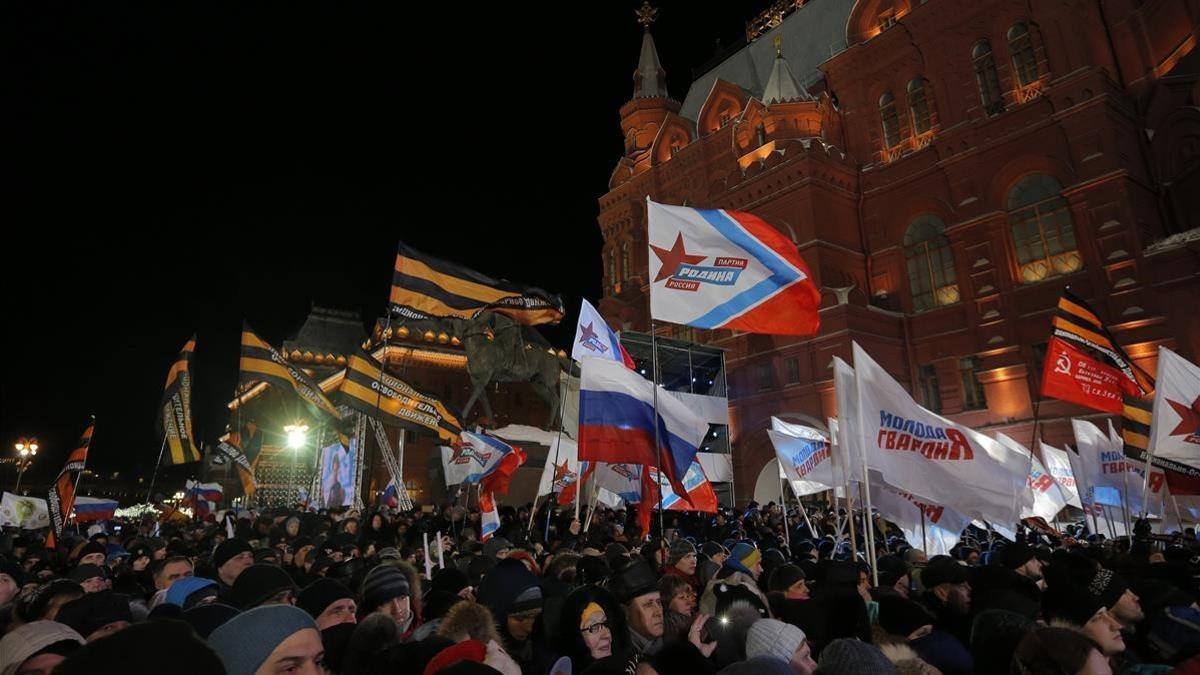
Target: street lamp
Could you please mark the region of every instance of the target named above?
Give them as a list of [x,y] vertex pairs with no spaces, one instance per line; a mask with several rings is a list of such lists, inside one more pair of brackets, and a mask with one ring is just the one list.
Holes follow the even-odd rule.
[[16,484],[14,488],[14,494],[18,494],[20,483],[24,472],[31,464],[38,451],[39,445],[36,438],[27,439],[21,436],[15,444],[15,448],[18,455],[16,462],[18,470],[18,474]]
[[286,435],[286,444],[288,448],[293,450],[289,486],[289,499],[293,499],[297,496],[295,483],[296,479],[296,468],[298,451],[306,444],[307,439],[308,425],[298,420],[295,424],[288,425],[283,428]]

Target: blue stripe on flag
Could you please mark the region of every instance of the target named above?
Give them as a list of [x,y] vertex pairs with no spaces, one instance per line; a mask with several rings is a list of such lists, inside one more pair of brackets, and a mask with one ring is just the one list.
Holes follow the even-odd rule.
[[770,270],[772,275],[694,320],[688,321],[689,325],[705,328],[718,328],[736,316],[797,280],[800,276],[795,269],[781,260],[779,255],[748,234],[724,212],[711,209],[694,209],[713,227],[735,245],[740,247]]
[[[637,429],[649,434],[654,434],[653,422],[654,410],[651,404],[628,394],[606,391],[582,390],[580,394],[579,421],[580,426],[606,426],[624,430]],[[660,414],[659,419],[659,443],[665,445],[673,461],[672,473],[682,480],[698,449],[667,429],[665,421]]]

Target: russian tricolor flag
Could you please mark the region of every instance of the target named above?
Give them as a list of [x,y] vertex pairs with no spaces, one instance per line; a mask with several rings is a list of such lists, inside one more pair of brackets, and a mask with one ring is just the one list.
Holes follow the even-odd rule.
[[481,514],[481,524],[480,541],[486,542],[489,539],[499,530],[500,524],[500,520],[493,493],[489,492],[481,492],[479,498],[479,506]]
[[744,212],[671,206],[648,201],[648,230],[651,316],[655,319],[707,329],[725,329],[767,334],[812,335],[819,329],[820,292],[792,240],[755,215]]
[[[581,386],[579,410],[578,456],[580,460],[614,463],[630,463],[661,467],[677,493],[686,494],[682,481],[689,468],[708,429],[708,424],[679,400],[663,392],[657,398],[657,418],[655,414],[655,385],[627,367],[622,362],[606,359],[586,358],[581,361]],[[655,448],[656,428],[659,446]]]
[[83,522],[107,520],[112,520],[119,503],[114,500],[77,496],[73,506],[76,522]]

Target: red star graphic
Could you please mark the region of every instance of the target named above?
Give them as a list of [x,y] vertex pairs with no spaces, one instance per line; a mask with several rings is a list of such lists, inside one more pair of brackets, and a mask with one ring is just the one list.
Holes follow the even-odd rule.
[[682,233],[678,233],[675,241],[670,251],[657,246],[650,245],[662,264],[654,280],[655,283],[673,276],[681,264],[697,264],[703,261],[706,256],[687,254],[683,244]]
[[1174,410],[1181,418],[1181,420],[1177,427],[1170,433],[1171,436],[1195,434],[1200,432],[1200,396],[1190,406],[1168,399],[1166,400]]
[[598,336],[593,327],[595,322],[591,322],[582,327],[580,342],[585,343],[598,338]]
[[564,459],[561,465],[555,465],[555,469],[554,473],[553,482],[558,483],[565,477],[571,474],[569,469],[567,460]]

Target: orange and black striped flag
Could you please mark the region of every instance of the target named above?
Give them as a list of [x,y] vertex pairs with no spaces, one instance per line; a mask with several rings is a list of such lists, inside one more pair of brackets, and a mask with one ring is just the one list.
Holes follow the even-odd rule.
[[1122,373],[1123,400],[1121,432],[1124,455],[1143,462],[1151,461],[1154,466],[1164,470],[1170,489],[1177,494],[1200,494],[1200,470],[1163,458],[1151,456],[1148,451],[1155,384],[1154,378],[1135,364],[1086,302],[1064,288],[1053,322],[1053,334],[1104,360]]
[[525,325],[556,324],[564,317],[564,307],[561,298],[543,290],[489,277],[468,268],[423,254],[401,243],[396,257],[390,299],[391,310],[405,318],[424,319],[443,317],[472,318],[482,311],[489,310],[504,314]]
[[47,502],[51,525],[46,544],[48,549],[54,549],[57,536],[61,536],[65,523],[73,508],[75,499],[75,490],[78,478],[85,468],[90,444],[94,431],[95,422],[94,417],[83,433],[75,449],[70,453],[65,464],[49,490]]
[[284,389],[290,389],[320,413],[335,422],[340,420],[339,412],[317,383],[300,369],[287,362],[280,353],[254,333],[248,325],[244,325],[241,339],[240,378],[241,382],[266,382]]
[[238,470],[238,475],[243,488],[243,492],[247,499],[253,499],[257,488],[256,473],[256,460],[262,444],[261,432],[257,430],[257,426],[252,420],[243,429],[242,433],[231,432],[218,441],[217,449],[221,454],[234,463]]
[[1113,337],[1094,311],[1081,299],[1067,289],[1063,289],[1053,321],[1053,335],[1095,354],[1122,373],[1125,380],[1121,386],[1127,397],[1142,398],[1152,394],[1154,389],[1154,379],[1137,366]]
[[166,456],[168,465],[174,465],[200,461],[200,454],[193,440],[190,400],[191,391],[190,380],[190,365],[195,346],[194,334],[186,343],[169,371],[160,408],[160,414],[158,422],[159,432],[165,435],[165,441],[170,451]]
[[461,430],[460,414],[436,398],[421,392],[404,382],[381,371],[380,365],[368,355],[359,353],[351,356],[338,389],[338,399],[348,407],[388,424],[407,426],[433,432],[448,443],[458,442]]

